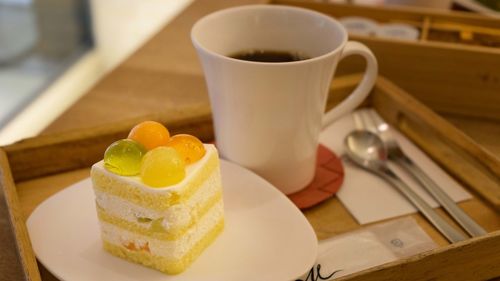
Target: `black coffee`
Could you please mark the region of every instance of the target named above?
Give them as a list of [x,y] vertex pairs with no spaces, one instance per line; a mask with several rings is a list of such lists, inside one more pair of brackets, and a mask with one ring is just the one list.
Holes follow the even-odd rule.
[[288,62],[299,61],[304,60],[309,58],[305,56],[298,53],[296,53],[285,51],[263,50],[251,50],[239,52],[229,56],[232,58],[249,61],[260,62]]

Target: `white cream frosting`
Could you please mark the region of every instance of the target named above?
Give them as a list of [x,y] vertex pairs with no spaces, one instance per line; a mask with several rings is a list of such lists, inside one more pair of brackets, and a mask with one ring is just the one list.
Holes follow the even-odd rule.
[[91,168],[98,170],[107,177],[127,182],[127,183],[136,187],[146,192],[153,193],[177,192],[183,189],[187,182],[189,182],[198,171],[203,168],[206,163],[211,157],[215,153],[217,153],[215,146],[211,144],[204,144],[206,153],[200,160],[192,164],[186,166],[186,175],[184,179],[175,185],[171,185],[163,187],[157,187],[153,188],[146,185],[142,182],[139,176],[121,176],[113,173],[107,170],[104,166],[104,161],[102,160],[94,164]]
[[[103,209],[108,214],[132,222],[137,223],[139,218],[146,218],[155,220],[163,217],[162,225],[167,231],[173,224],[177,227],[181,227],[189,223],[193,216],[198,218],[198,214],[192,213],[197,210],[199,206],[203,206],[221,190],[220,181],[220,175],[218,170],[214,170],[193,195],[186,201],[182,203],[174,205],[164,211],[157,211],[142,207],[120,197],[95,189],[96,201],[97,205]],[[151,221],[141,223],[145,228],[149,228]]]
[[112,224],[101,221],[101,231],[103,240],[116,245],[121,246],[126,245],[131,242],[140,247],[147,244],[152,255],[174,260],[180,259],[200,240],[223,218],[223,203],[220,199],[202,218],[199,222],[192,227],[180,238],[174,241],[164,241],[155,239],[142,235],[130,232]]

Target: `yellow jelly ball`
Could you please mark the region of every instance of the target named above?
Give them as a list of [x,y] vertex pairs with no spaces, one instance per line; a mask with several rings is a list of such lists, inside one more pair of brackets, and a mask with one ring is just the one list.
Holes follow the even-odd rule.
[[142,161],[140,176],[144,183],[152,187],[163,187],[176,184],[183,180],[185,177],[185,164],[183,160],[176,150],[170,147],[158,147],[147,152]]
[[169,141],[167,142],[166,146],[174,148],[180,155],[184,160],[186,164],[190,164],[195,162],[201,159],[205,155],[206,151],[204,146],[202,142],[197,138],[191,135],[185,134],[179,134],[171,137]]

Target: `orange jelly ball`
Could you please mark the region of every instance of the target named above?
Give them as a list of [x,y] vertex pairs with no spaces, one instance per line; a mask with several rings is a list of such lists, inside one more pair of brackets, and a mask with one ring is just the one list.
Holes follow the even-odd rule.
[[169,132],[165,126],[160,123],[153,121],[145,121],[136,125],[129,133],[128,138],[136,141],[140,143],[148,150],[161,146],[165,146],[169,140],[170,136]]
[[204,146],[202,142],[197,138],[191,135],[185,134],[179,134],[171,137],[166,145],[175,149],[184,160],[186,164],[190,164],[195,162],[201,159],[205,155],[206,151]]

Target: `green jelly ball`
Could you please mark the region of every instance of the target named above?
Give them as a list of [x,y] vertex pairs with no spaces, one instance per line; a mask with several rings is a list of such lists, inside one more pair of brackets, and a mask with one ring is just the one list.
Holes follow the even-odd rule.
[[141,167],[141,162],[143,157],[147,152],[144,146],[137,142],[133,140],[127,139],[122,139],[111,144],[106,150],[104,156],[104,165],[106,169],[113,173],[124,176],[128,176],[139,175]]

